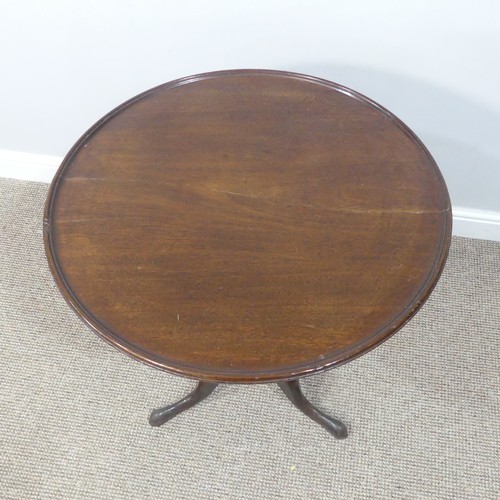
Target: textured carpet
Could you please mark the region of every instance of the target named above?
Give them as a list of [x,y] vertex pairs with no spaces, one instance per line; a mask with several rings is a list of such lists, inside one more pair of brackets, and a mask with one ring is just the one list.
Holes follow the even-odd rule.
[[195,384],[146,366],[111,348],[83,325],[61,297],[46,265],[42,240],[42,211],[48,185],[0,179],[0,498],[13,499],[145,499],[150,498],[207,499],[500,499],[500,362],[500,244],[454,237],[448,265],[433,295],[415,318],[388,342],[358,360],[333,371],[304,380],[304,392],[318,406],[348,423],[350,438],[339,442],[292,407],[276,385],[244,386],[220,386],[207,400],[160,428],[151,428],[146,421],[150,409],[183,397]]

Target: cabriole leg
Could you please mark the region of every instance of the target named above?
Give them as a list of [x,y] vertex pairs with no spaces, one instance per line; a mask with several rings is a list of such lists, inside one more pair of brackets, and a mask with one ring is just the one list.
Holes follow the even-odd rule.
[[343,423],[336,419],[327,415],[313,406],[305,397],[302,392],[298,380],[292,380],[294,381],[283,382],[279,382],[278,385],[292,403],[307,416],[319,424],[329,432],[337,439],[344,439],[348,435],[346,426]]
[[211,394],[218,384],[200,381],[195,389],[189,394],[178,402],[168,406],[154,410],[149,417],[149,423],[153,426],[160,426],[162,425],[180,413],[192,407],[204,399]]

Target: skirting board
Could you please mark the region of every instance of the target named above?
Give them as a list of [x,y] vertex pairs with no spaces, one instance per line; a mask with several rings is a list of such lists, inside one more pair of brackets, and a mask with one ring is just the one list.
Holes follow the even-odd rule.
[[[22,180],[50,183],[62,161],[62,157],[26,153],[4,150],[0,150],[0,177],[4,177]],[[496,241],[500,241],[500,212],[493,212],[476,209],[453,206],[453,234],[459,236]]]
[[22,180],[50,183],[63,159],[62,157],[27,153],[5,150],[0,150],[0,177],[4,177]]

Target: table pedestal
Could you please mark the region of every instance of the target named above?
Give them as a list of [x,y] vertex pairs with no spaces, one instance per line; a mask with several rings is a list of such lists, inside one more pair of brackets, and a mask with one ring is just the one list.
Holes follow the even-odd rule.
[[[338,420],[327,415],[318,409],[307,400],[301,390],[298,379],[293,381],[278,382],[278,385],[292,403],[307,416],[318,423],[336,438],[341,439],[346,438],[348,434],[346,426]],[[160,426],[179,414],[195,405],[210,395],[218,385],[217,383],[199,381],[197,387],[185,397],[176,403],[154,410],[149,417],[149,423],[153,426]]]

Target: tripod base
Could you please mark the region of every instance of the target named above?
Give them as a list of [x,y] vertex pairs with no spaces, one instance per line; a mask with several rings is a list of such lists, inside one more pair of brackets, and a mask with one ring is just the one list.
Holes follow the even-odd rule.
[[[298,379],[293,381],[279,382],[278,385],[291,402],[301,411],[310,418],[319,424],[337,439],[342,439],[346,438],[348,434],[346,426],[338,420],[325,414],[314,406],[306,399],[301,390]],[[153,426],[160,426],[179,414],[192,407],[210,395],[218,385],[217,383],[206,382],[200,381],[195,389],[185,397],[176,403],[155,410],[150,414],[149,423]]]

